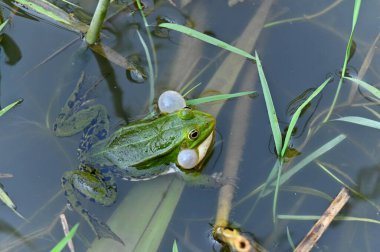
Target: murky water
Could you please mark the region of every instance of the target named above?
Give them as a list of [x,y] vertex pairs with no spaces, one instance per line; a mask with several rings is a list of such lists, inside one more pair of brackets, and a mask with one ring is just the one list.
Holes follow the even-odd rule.
[[[60,139],[52,134],[52,124],[76,84],[80,72],[84,71],[88,85],[99,82],[92,95],[96,103],[104,104],[109,112],[112,131],[148,112],[149,82],[139,83],[131,81],[125,69],[90,51],[86,55],[86,62],[81,65],[73,65],[73,59],[83,44],[79,35],[21,11],[11,15],[9,1],[2,1],[3,17],[12,16],[12,22],[3,35],[0,54],[1,100],[2,107],[21,97],[25,101],[0,119],[0,173],[11,173],[14,178],[0,179],[5,189],[18,206],[18,211],[31,222],[26,222],[16,216],[5,206],[0,207],[0,251],[46,251],[54,246],[63,236],[58,216],[63,210],[71,225],[82,222],[75,240],[76,251],[85,251],[95,237],[88,225],[76,213],[66,209],[66,200],[61,189],[60,179],[64,172],[78,168],[77,151],[80,135]],[[279,120],[281,129],[285,129],[291,118],[289,107],[322,83],[330,75],[335,79],[311,104],[301,117],[291,144],[301,153],[284,166],[289,169],[324,144],[340,134],[346,134],[347,138],[317,160],[348,185],[367,196],[368,201],[353,197],[342,211],[342,215],[379,220],[379,156],[379,130],[340,122],[328,122],[311,135],[307,133],[320,125],[334,96],[351,26],[353,1],[336,1],[337,5],[323,13],[313,16],[331,5],[331,1],[274,1],[264,23],[285,19],[310,15],[311,19],[276,25],[262,30],[255,47],[261,58]],[[217,141],[214,152],[205,168],[205,173],[220,172],[232,163],[239,168],[234,201],[240,203],[233,206],[229,221],[270,251],[292,251],[287,236],[287,227],[295,244],[301,241],[315,221],[278,220],[275,227],[272,218],[273,193],[261,199],[252,211],[257,195],[240,202],[242,198],[264,183],[276,161],[274,145],[264,100],[254,64],[238,56],[234,56],[235,62],[243,62],[242,67],[237,64],[227,65],[225,72],[219,72],[228,54],[221,54],[221,50],[192,39],[186,39],[175,32],[157,31],[153,36],[157,57],[158,68],[155,97],[168,88],[179,90],[181,85],[197,77],[192,84],[203,83],[190,95],[197,98],[202,92],[209,93],[221,92],[227,85],[233,87],[233,91],[258,90],[259,96],[255,99],[244,97],[226,102],[217,116]],[[181,251],[220,251],[219,245],[211,239],[212,225],[215,221],[219,189],[188,186],[177,185],[178,192],[173,194],[172,177],[146,182],[132,182],[118,181],[118,200],[112,207],[105,207],[83,200],[83,205],[105,222],[115,211],[119,216],[117,220],[128,238],[126,251],[133,249],[141,228],[138,224],[146,221],[159,228],[153,237],[163,236],[159,251],[170,251],[175,239]],[[229,43],[236,43],[263,1],[245,1],[230,7],[227,1],[194,1],[183,7],[181,1],[175,1],[177,8],[168,1],[158,1],[149,8],[148,22],[154,31],[157,19],[165,19],[189,25]],[[311,162],[287,182],[279,193],[278,214],[297,215],[321,215],[330,202],[318,194],[310,195],[313,188],[334,198],[342,186],[315,163]],[[377,251],[379,224],[350,221],[340,221],[332,223],[317,245],[314,251]],[[140,14],[126,10],[112,17],[104,26],[102,42],[127,58],[139,58],[141,66],[148,72],[147,61],[136,30],[140,31],[147,42],[147,36]],[[363,2],[355,35],[356,50],[348,65],[349,73],[356,76],[373,42],[378,34],[379,20],[378,16],[379,2]],[[345,104],[352,85],[344,82],[338,106],[331,119],[347,116],[360,116],[379,121],[378,108],[365,91],[357,92],[353,104]],[[363,80],[378,86],[379,53],[376,48]],[[75,1],[89,14],[96,5],[96,1]],[[155,224],[153,216],[163,221],[165,211],[170,225]],[[199,106],[201,110],[216,111],[217,104]],[[173,205],[158,208],[169,196]],[[223,83],[232,74],[237,73],[233,83]],[[113,6],[109,14],[117,10]],[[74,9],[60,3],[65,8]]]

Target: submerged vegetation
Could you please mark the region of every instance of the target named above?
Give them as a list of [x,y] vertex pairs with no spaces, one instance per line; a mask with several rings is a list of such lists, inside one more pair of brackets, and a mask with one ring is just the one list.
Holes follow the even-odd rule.
[[[190,37],[181,37],[181,45],[195,39],[221,48],[226,57],[219,55],[213,59],[218,66],[206,85],[183,81],[182,85],[171,87],[190,97],[203,86],[206,91],[201,97],[186,100],[187,106],[199,106],[206,103],[212,104],[204,109],[216,117],[223,111],[221,101],[237,97],[257,95],[256,91],[241,91],[233,93],[243,66],[256,75],[260,82],[268,120],[260,123],[265,127],[270,126],[274,146],[270,145],[273,154],[265,164],[267,168],[256,171],[262,181],[257,183],[240,184],[238,172],[249,167],[240,165],[244,146],[249,144],[250,135],[247,119],[252,105],[247,98],[237,99],[237,108],[231,115],[234,122],[242,125],[231,124],[231,134],[236,138],[226,141],[231,147],[225,146],[224,176],[232,181],[221,186],[215,217],[211,217],[214,238],[226,249],[239,251],[239,246],[255,246],[260,251],[266,250],[246,232],[255,233],[255,229],[250,230],[247,224],[262,205],[266,196],[273,195],[271,219],[274,227],[268,239],[270,242],[286,235],[288,244],[280,246],[295,249],[300,239],[295,237],[289,221],[318,220],[323,211],[319,205],[315,210],[319,214],[293,214],[309,208],[301,206],[304,196],[291,208],[282,207],[282,192],[289,191],[295,194],[310,195],[316,198],[331,201],[335,194],[324,190],[323,186],[317,189],[307,185],[287,185],[291,178],[304,176],[304,169],[312,165],[319,168],[329,179],[332,188],[338,193],[337,187],[343,186],[355,197],[352,204],[363,201],[378,213],[380,208],[377,198],[368,196],[350,174],[337,164],[325,160],[325,156],[336,155],[338,147],[350,142],[366,156],[378,163],[375,155],[339,126],[351,123],[360,130],[367,129],[380,130],[380,115],[377,108],[380,98],[380,89],[362,80],[370,66],[378,39],[372,44],[358,75],[354,77],[348,66],[357,46],[354,39],[361,7],[361,0],[354,1],[351,30],[346,43],[343,63],[339,74],[335,78],[332,74],[319,73],[320,82],[306,85],[316,87],[294,108],[288,123],[283,123],[279,111],[278,91],[273,88],[268,72],[272,72],[261,59],[263,54],[256,47],[256,41],[262,30],[293,22],[305,21],[324,15],[341,4],[339,0],[314,15],[277,21],[264,24],[273,2],[269,0],[261,3],[255,15],[235,43],[228,43],[191,27],[189,22],[184,25],[166,22],[150,24],[147,19],[154,10],[138,0],[127,5],[115,1],[116,7],[106,0],[98,2],[90,25],[59,5],[45,0],[22,1],[16,0],[12,3],[27,13],[56,24],[84,36],[86,44],[77,51],[85,51],[88,46],[93,52],[103,75],[107,66],[101,65],[98,55],[105,58],[107,63],[112,62],[125,70],[128,76],[135,76],[131,82],[147,82],[146,89],[149,94],[148,103],[150,116],[155,109],[154,102],[160,88],[159,67],[160,61],[156,51],[155,39],[163,39],[153,34],[152,29],[165,29],[168,39],[175,31]],[[183,181],[170,178],[149,183],[138,183],[117,207],[107,224],[124,244],[116,244],[111,240],[97,240],[90,244],[83,236],[76,237],[86,246],[91,246],[91,251],[98,251],[123,249],[138,251],[154,251],[158,249],[174,213],[184,188]],[[105,44],[109,35],[103,24],[125,11],[132,12],[142,20],[145,31],[136,29],[135,35],[144,53],[143,64],[134,61]],[[352,216],[359,212],[351,212],[344,208],[343,212],[333,219],[339,221],[380,224],[376,217]],[[320,95],[334,93],[329,106],[318,113],[312,113],[305,124],[304,113],[310,113],[310,107],[319,103]],[[192,55],[181,55],[181,46],[177,56],[173,61],[173,76],[182,77],[178,67],[187,68],[183,60]],[[16,205],[1,188],[0,199],[17,214]],[[58,243],[52,251],[60,251],[76,232],[76,224],[68,236]],[[170,242],[173,251],[181,251],[181,235]],[[240,217],[231,216],[232,209],[237,209],[244,204],[249,204]],[[0,110],[0,117],[23,100],[21,99]],[[74,72],[83,72],[89,63],[74,65]],[[248,189],[237,199],[232,198],[240,186]],[[240,84],[239,90],[253,90],[252,83]],[[343,91],[350,83],[351,87],[344,102],[338,103],[345,95]],[[8,17],[0,26],[1,33],[10,22]],[[201,55],[202,49],[190,48],[191,53]],[[366,112],[358,116],[355,108],[363,108]],[[128,233],[132,228],[136,238],[132,241]],[[79,8],[76,1],[69,9],[74,11]],[[302,141],[295,137],[302,128]],[[49,120],[46,120],[46,128],[50,129]],[[115,78],[113,69],[108,74]],[[328,131],[324,137],[320,137],[323,131]],[[207,94],[208,89],[218,91]],[[359,99],[364,90],[364,99]],[[111,7],[113,13],[106,14]],[[42,63],[49,64],[50,58]],[[283,214],[284,208],[290,212]],[[89,57],[82,53],[82,58]],[[211,65],[206,65],[202,72]],[[20,11],[12,7],[14,12]],[[260,146],[261,150],[267,146]]]

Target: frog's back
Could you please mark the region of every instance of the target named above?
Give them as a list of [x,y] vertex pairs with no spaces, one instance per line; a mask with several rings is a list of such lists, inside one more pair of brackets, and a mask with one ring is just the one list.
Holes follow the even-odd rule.
[[102,165],[115,165],[120,168],[134,167],[141,168],[150,165],[154,162],[159,165],[171,162],[167,158],[172,153],[177,151],[181,144],[183,137],[183,122],[174,115],[159,118],[153,121],[133,125],[121,128],[112,135],[109,139],[94,146],[87,154],[87,159],[91,160],[91,163],[96,163]]

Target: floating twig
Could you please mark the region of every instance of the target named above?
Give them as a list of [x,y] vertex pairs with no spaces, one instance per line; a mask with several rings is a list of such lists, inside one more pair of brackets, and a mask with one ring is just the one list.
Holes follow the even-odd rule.
[[[60,217],[61,223],[65,236],[69,236],[68,235],[70,231],[67,220],[65,216],[66,215],[62,213],[61,215],[60,213]],[[67,244],[68,248],[69,248],[70,252],[75,252],[74,245],[72,239],[70,239]]]
[[294,251],[295,252],[307,252],[311,250],[322,235],[326,230],[332,221],[340,211],[347,202],[350,197],[347,189],[343,187],[340,192],[333,201],[324,213],[304,238],[298,245]]

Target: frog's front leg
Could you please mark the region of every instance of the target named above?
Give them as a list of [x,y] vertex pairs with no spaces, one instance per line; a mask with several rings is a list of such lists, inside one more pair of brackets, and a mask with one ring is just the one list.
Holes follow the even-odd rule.
[[66,172],[62,178],[62,186],[65,192],[67,199],[74,211],[78,213],[85,219],[96,234],[98,238],[110,238],[124,244],[122,240],[104,223],[91,214],[84,208],[82,206],[80,202],[77,198],[78,193],[92,201],[107,206],[113,204],[116,200],[116,195],[117,189],[112,174],[105,168],[99,171],[95,169],[86,166],[80,167],[82,169]]

